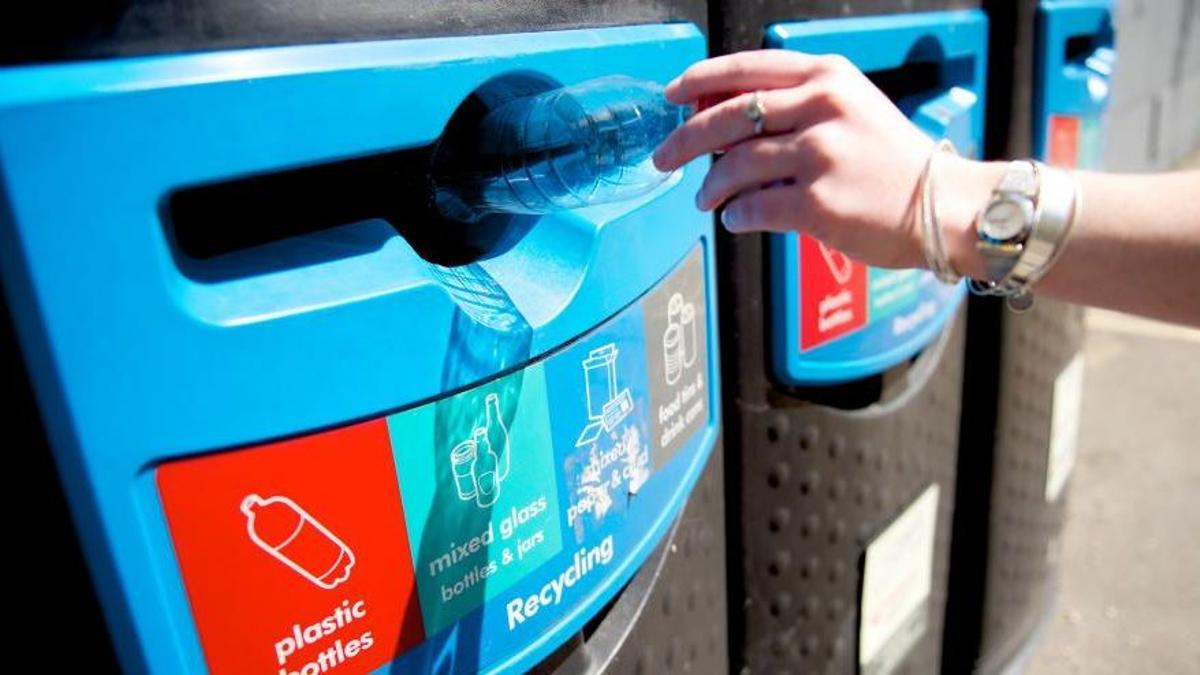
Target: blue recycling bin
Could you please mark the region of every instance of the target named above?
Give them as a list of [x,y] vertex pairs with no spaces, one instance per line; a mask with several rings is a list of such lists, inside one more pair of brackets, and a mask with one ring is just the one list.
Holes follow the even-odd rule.
[[[448,263],[410,194],[422,154],[466,108],[488,106],[495,91],[528,92],[616,73],[664,83],[706,54],[705,39],[695,25],[678,23],[550,32],[282,47],[13,67],[0,72],[0,266],[6,299],[90,570],[122,667],[129,672],[519,672],[537,664],[600,613],[664,538],[717,442],[720,414],[711,220],[691,206],[706,167],[700,159],[657,190],[634,199],[551,216],[490,220],[498,230]],[[256,228],[241,186],[283,173],[378,160],[398,186],[394,212],[315,229]]]
[[[876,375],[912,357],[939,335],[966,295],[965,285],[944,285],[928,271],[871,269],[810,237],[789,233],[770,237],[770,286],[773,329],[770,335],[774,376],[785,385],[806,386],[834,384]],[[774,24],[767,33],[766,45],[816,54],[838,53],[846,57],[880,84],[906,114],[933,138],[949,138],[964,156],[977,156],[982,146],[986,82],[987,20],[981,11],[966,10],[902,15],[819,20]]]
[[1111,97],[1110,84],[1115,58],[1111,0],[1044,0],[1038,5],[1033,90],[1033,149],[1044,161],[1056,165],[1089,169],[1102,168],[1104,154],[1105,114]]

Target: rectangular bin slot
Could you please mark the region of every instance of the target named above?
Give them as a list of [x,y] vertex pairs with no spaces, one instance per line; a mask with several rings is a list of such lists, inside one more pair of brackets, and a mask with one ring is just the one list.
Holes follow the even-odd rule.
[[241,178],[225,182],[181,189],[167,198],[167,217],[173,241],[179,252],[190,258],[203,260],[374,218],[393,219],[403,206],[420,205],[427,197],[421,177],[427,164],[428,148],[409,150]]
[[930,94],[943,85],[942,64],[931,62],[919,62],[905,65],[897,68],[868,72],[867,77],[892,100],[896,101],[920,94]]
[[914,61],[896,68],[868,72],[867,77],[891,99],[905,108],[907,112],[945,92],[953,86],[969,86],[975,66],[973,58],[961,58],[944,61]]
[[[439,138],[418,147],[254,175],[175,190],[166,200],[164,218],[184,274],[206,281],[285,267],[297,267],[370,252],[383,245],[380,227],[363,226],[366,220],[386,221],[424,260],[447,266],[468,264],[514,243],[536,219],[494,213],[469,224],[444,217],[434,206],[432,173],[440,154],[477,159],[480,122],[493,106],[511,98],[540,92],[550,87],[546,79],[522,74],[496,77],[468,96],[458,107]],[[290,247],[283,264],[279,255],[254,249],[300,237],[309,237],[314,246]],[[218,258],[240,254],[233,266]]]
[[[380,247],[397,232],[427,261],[452,266],[471,262],[494,250],[504,234],[513,230],[505,225],[509,219],[493,219],[471,225],[443,219],[432,209],[428,174],[433,144],[422,147],[253,176],[178,190],[167,197],[165,208],[168,233],[177,253],[176,259],[184,273],[200,280],[217,280],[287,267],[299,267],[368,253]],[[289,246],[286,256],[265,246],[306,237],[308,245]],[[395,232],[366,222],[385,221]]]
[[1064,57],[1067,62],[1082,62],[1096,50],[1097,44],[1096,36],[1092,35],[1082,35],[1070,38],[1066,41]]

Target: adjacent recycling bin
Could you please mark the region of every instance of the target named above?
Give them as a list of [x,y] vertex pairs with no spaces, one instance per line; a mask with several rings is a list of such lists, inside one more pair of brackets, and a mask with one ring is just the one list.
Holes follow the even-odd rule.
[[[721,241],[729,458],[732,583],[731,645],[735,667],[755,672],[935,672],[939,665],[957,451],[963,351],[962,286],[943,286],[923,272],[872,270],[805,236],[725,237]],[[969,3],[919,3],[921,8],[953,11],[821,19],[846,8],[825,3],[726,3],[722,11],[725,51],[765,46],[844,55],[861,68],[930,136],[951,138],[963,154],[977,155],[983,143],[987,19]],[[892,3],[849,3],[854,14],[899,10]]]
[[[1054,607],[1068,479],[1074,460],[1083,372],[1081,348],[1084,331],[1081,308],[1042,299],[1026,314],[1010,312],[995,299],[973,298],[968,343],[968,362],[959,486],[964,489],[956,519],[946,671],[998,673],[1027,661]],[[989,152],[995,159],[1029,157],[1068,167],[1099,168],[1114,48],[1110,2],[1086,1],[988,4],[998,44],[994,48],[1012,51],[993,58],[992,90],[1010,93],[1005,99],[993,98]]]
[[1110,80],[1116,57],[1111,0],[1042,0],[1037,13],[1037,59],[1034,72],[1033,149],[1043,160],[1053,165],[1091,169],[1101,168],[1104,155],[1105,117],[1110,99]]
[[[4,295],[15,338],[5,355],[24,369],[79,537],[77,550],[54,549],[86,561],[121,666],[128,672],[402,673],[549,670],[725,670],[725,586],[712,221],[691,207],[706,166],[700,160],[649,192],[598,206],[538,216],[490,214],[471,227],[434,216],[430,158],[476,131],[487,112],[520,97],[612,74],[662,84],[707,53],[698,25],[665,19],[704,20],[699,12],[663,9],[657,23],[616,27],[211,51],[254,39],[246,24],[214,19],[212,45],[180,27],[190,53],[12,66],[0,70],[0,225]],[[107,41],[66,58],[178,47],[143,36],[125,42],[98,30]],[[354,15],[365,31],[392,32],[397,17],[429,17],[378,4],[379,28]],[[26,578],[31,599],[43,586],[66,587],[60,565]],[[603,22],[645,21],[646,8],[619,3]],[[368,2],[307,19],[338,29]],[[601,23],[575,7],[554,23]],[[312,35],[300,29],[280,40],[300,43]],[[31,424],[28,452],[43,452]],[[292,9],[290,27],[309,9]]]

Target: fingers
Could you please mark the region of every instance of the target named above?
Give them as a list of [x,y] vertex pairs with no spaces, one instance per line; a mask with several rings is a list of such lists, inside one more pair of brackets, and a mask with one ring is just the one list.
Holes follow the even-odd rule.
[[813,228],[811,220],[815,211],[810,205],[810,189],[806,182],[792,185],[781,186],[752,191],[736,198],[727,204],[721,215],[722,224],[732,233],[739,233],[759,231],[780,232],[809,232]]
[[709,59],[693,65],[666,87],[665,94],[669,101],[679,104],[690,104],[707,95],[791,87],[803,83],[815,73],[821,60],[813,56],[786,50],[754,50]]
[[[727,100],[699,112],[671,134],[654,153],[654,163],[660,170],[667,171],[673,170],[700,156],[714,153],[754,135],[755,123],[747,113],[754,100],[754,93],[747,93]],[[759,92],[760,106],[765,113],[763,119],[763,132],[773,133],[790,129],[786,124],[784,112],[795,95],[789,90]]]
[[794,134],[751,140],[738,144],[713,164],[696,199],[697,207],[705,211],[713,209],[744,190],[795,177],[802,168],[803,157],[797,150],[797,140]]
[[[653,158],[656,167],[664,171],[673,170],[698,157],[718,152],[755,135],[755,124],[746,112],[753,99],[753,94],[744,94],[699,112],[671,134],[656,151]],[[827,98],[814,86],[801,86],[788,89],[759,92],[761,106],[764,112],[763,131],[768,134],[804,129],[834,112],[829,106],[822,104]]]

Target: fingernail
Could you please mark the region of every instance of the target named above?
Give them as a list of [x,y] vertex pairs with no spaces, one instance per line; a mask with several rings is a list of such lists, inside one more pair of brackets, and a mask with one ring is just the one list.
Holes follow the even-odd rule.
[[706,199],[705,201],[703,189],[696,194],[695,200],[696,208],[702,211],[708,210],[705,207]]
[[733,210],[729,209],[725,209],[720,216],[722,224],[726,229],[733,230],[736,226],[736,217]]

